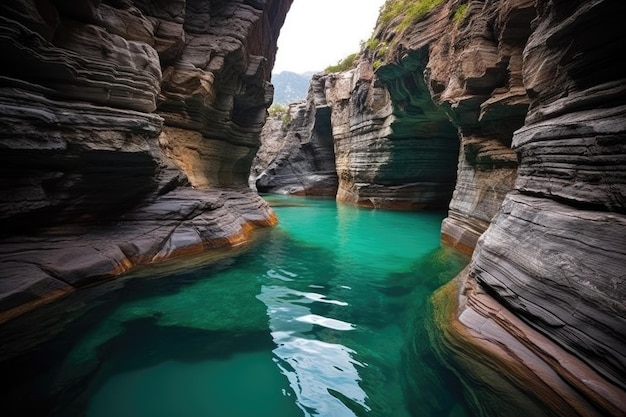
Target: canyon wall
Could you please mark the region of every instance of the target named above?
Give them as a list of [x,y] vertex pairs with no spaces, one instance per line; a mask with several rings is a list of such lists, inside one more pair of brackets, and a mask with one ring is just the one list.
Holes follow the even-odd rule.
[[259,136],[273,92],[269,80],[276,50],[276,39],[292,0],[245,0],[217,1],[177,0],[43,1],[21,0],[0,4],[0,49],[5,58],[0,65],[0,195],[0,322],[88,284],[120,275],[137,264],[155,262],[183,254],[202,252],[209,248],[242,243],[251,228],[276,222],[269,206],[247,188],[248,169],[259,145]]
[[536,416],[619,416],[626,407],[626,315],[624,285],[626,266],[626,93],[626,77],[616,59],[626,48],[626,40],[617,2],[546,0],[434,1],[411,8],[401,0],[392,0],[383,9],[376,28],[352,70],[318,76],[325,81],[325,100],[330,109],[339,187],[337,200],[363,206],[389,208],[429,208],[450,202],[448,216],[442,224],[442,243],[474,257],[466,270],[434,298],[436,332],[431,333],[443,361],[448,363],[475,395],[467,395],[477,415]]
[[[487,231],[480,238],[468,270],[461,276],[462,296],[444,341],[460,357],[473,357],[470,373],[483,375],[482,383],[491,391],[506,385],[520,391],[533,392],[527,402],[507,409],[503,404],[490,404],[502,415],[525,415],[538,404],[547,405],[551,415],[623,415],[626,404],[626,315],[624,283],[626,266],[626,141],[626,77],[621,67],[613,58],[626,50],[625,32],[615,1],[537,1],[538,18],[533,22],[532,32],[524,50],[522,76],[531,103],[523,126],[513,134],[512,147],[520,159],[515,190],[509,193]],[[502,368],[510,371],[497,381],[488,375],[502,374]],[[477,363],[480,357],[490,357],[489,362]]]
[[[522,52],[530,31],[530,21],[535,15],[534,1],[507,1],[500,4],[445,2],[402,30],[398,29],[408,12],[399,7],[397,15],[385,17],[384,9],[372,38],[367,42],[354,68],[338,73],[318,74],[312,82],[308,100],[317,100],[330,108],[336,167],[339,183],[336,200],[361,206],[400,209],[428,209],[450,207],[442,229],[442,241],[470,255],[478,238],[486,229],[507,192],[513,188],[518,159],[511,147],[512,133],[523,125],[529,102],[522,80]],[[286,134],[279,129],[267,134],[268,139],[281,145],[281,165],[286,167],[303,158],[298,151],[289,157],[286,150],[300,144],[291,144]],[[269,183],[303,175],[287,171],[264,170],[263,181]],[[452,17],[464,6],[466,11],[460,19]]]
[[[278,151],[279,157],[262,157],[273,161],[269,168],[261,160],[254,170],[258,190],[302,194],[301,187],[286,187],[282,184],[306,183],[320,175],[325,176],[327,172],[311,166],[305,169],[306,161],[334,157],[334,161],[325,162],[326,169],[334,165],[339,183],[334,194],[339,201],[363,207],[398,209],[421,209],[444,208],[449,202],[454,185],[458,146],[456,131],[443,110],[437,108],[425,91],[420,98],[412,99],[410,104],[398,105],[386,87],[376,78],[370,61],[362,59],[354,69],[337,73],[321,73],[314,76],[307,101],[308,110],[315,103],[316,118],[303,112],[301,117],[293,104],[291,110],[293,119],[284,127],[268,131],[263,141],[270,144],[267,149],[271,156]],[[317,129],[323,123],[326,148],[333,145],[334,149],[321,151],[319,145],[309,150],[303,143],[316,143]],[[411,85],[407,88],[411,90],[414,80],[402,80]],[[294,132],[299,137],[294,142],[293,135],[285,132]]]
[[420,96],[426,88],[435,103],[445,110],[459,132],[461,145],[456,186],[448,217],[442,225],[442,242],[474,256],[467,270],[435,298],[435,307],[441,356],[477,394],[471,402],[478,415],[532,415],[591,416],[622,415],[626,401],[625,369],[626,315],[624,285],[626,258],[625,180],[626,152],[626,77],[613,57],[625,50],[626,40],[615,1],[574,2],[553,0],[527,1],[442,2],[405,30],[398,30],[401,15],[379,24],[371,59],[384,61],[376,74],[392,93],[403,81],[397,74],[411,74],[425,83],[405,90],[404,97]]
[[[339,186],[336,200],[364,207],[399,209],[425,209],[442,208],[447,205],[454,186],[455,170],[458,147],[455,128],[425,94],[402,102],[394,89],[385,87],[375,75],[370,61],[364,59],[351,71],[330,75],[327,85],[327,98],[332,108],[332,121]],[[419,81],[410,77],[400,80],[398,84],[413,86]]]
[[337,191],[338,183],[335,162],[334,146],[331,123],[331,111],[326,99],[324,86],[327,76],[317,74],[312,77],[306,101],[291,104],[286,111],[269,118],[263,128],[261,135],[261,146],[252,165],[250,185],[261,192],[302,195],[335,196]]

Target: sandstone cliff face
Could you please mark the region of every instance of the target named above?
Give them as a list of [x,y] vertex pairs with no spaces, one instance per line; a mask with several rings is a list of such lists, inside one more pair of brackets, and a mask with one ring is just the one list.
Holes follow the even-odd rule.
[[319,74],[312,77],[307,101],[290,104],[288,113],[268,119],[261,134],[261,146],[254,162],[250,180],[252,185],[260,192],[303,195],[336,196],[338,183],[335,162],[334,146],[331,122],[331,110],[326,100],[325,89],[326,76]]
[[291,0],[243,1],[177,1],[126,0],[66,2],[61,0],[41,1],[21,0],[0,4],[0,49],[5,58],[0,65],[0,170],[0,224],[5,235],[0,242],[0,321],[81,286],[125,272],[135,264],[164,259],[178,254],[201,251],[209,247],[241,242],[251,226],[273,223],[272,211],[254,194],[246,190],[249,167],[259,143],[259,135],[272,94],[269,78],[276,49],[276,40]]

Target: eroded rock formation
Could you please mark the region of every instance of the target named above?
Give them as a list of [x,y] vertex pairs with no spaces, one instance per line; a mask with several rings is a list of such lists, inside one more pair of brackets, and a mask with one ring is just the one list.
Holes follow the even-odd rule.
[[[375,77],[371,63],[365,59],[354,70],[330,75],[327,96],[333,110],[332,120],[337,162],[337,170],[340,182],[336,200],[366,207],[404,209],[442,208],[448,204],[454,184],[458,142],[455,129],[443,111],[437,108],[426,91],[413,97],[406,97],[407,91],[414,91],[419,80],[410,76],[384,86],[381,82],[383,76]],[[390,85],[398,87],[401,91],[393,89]]]
[[276,41],[291,0],[233,1],[84,0],[76,2],[19,0],[0,4],[0,49],[5,58],[0,65],[0,194],[0,224],[4,233],[0,243],[0,322],[80,286],[121,274],[136,264],[155,261],[220,245],[239,244],[252,226],[272,224],[275,220],[269,207],[247,188],[248,173],[272,94],[269,78],[276,50]]
[[457,291],[452,287],[444,291],[435,302],[444,311],[439,322],[446,359],[467,376],[466,381],[487,396],[494,391],[499,400],[476,402],[476,408],[486,415],[622,416],[626,405],[626,339],[626,314],[624,284],[626,265],[626,219],[624,212],[626,149],[626,78],[618,63],[609,58],[623,52],[626,46],[624,29],[618,18],[617,3],[608,1],[574,2],[555,0],[541,0],[536,3],[538,15],[523,53],[522,74],[530,104],[524,125],[513,134],[512,147],[520,161],[514,190],[508,194],[488,229],[479,240],[468,270],[460,276],[460,300],[456,303]]
[[[363,57],[380,66],[373,77],[366,74],[367,63],[330,79],[345,88],[328,89],[327,100],[333,109],[333,127],[340,184],[337,199],[363,205],[363,196],[373,201],[390,201],[393,184],[380,180],[406,174],[388,148],[429,138],[426,146],[439,146],[460,139],[456,187],[442,231],[442,242],[474,256],[470,268],[436,298],[442,355],[472,388],[475,409],[479,415],[623,415],[626,399],[625,373],[626,319],[624,284],[626,261],[625,183],[626,78],[612,57],[625,50],[624,32],[615,1],[582,2],[517,0],[504,2],[491,1],[441,2],[402,30],[403,14],[382,19]],[[379,98],[387,95],[387,113],[381,111],[378,126],[365,136],[356,128],[375,120],[367,106],[374,90]],[[419,162],[426,149],[406,146],[401,153],[412,169],[433,167]],[[439,160],[433,173],[440,178],[445,165]]]
[[[522,50],[530,30],[530,20],[534,14],[533,1],[495,2],[470,2],[464,5],[458,2],[445,2],[400,34],[396,29],[399,17],[380,22],[375,34],[377,41],[369,52],[373,59],[391,61],[377,71],[378,78],[388,87],[395,105],[405,107],[417,102],[431,103],[428,111],[407,110],[407,114],[416,113],[421,117],[414,120],[406,118],[406,135],[415,135],[416,126],[423,130],[422,136],[444,136],[435,123],[442,125],[449,119],[456,128],[445,137],[460,142],[455,190],[449,208],[449,214],[442,227],[442,241],[470,255],[478,238],[486,229],[505,195],[513,186],[517,159],[510,146],[513,131],[522,126],[528,105],[528,99],[521,80]],[[458,18],[451,18],[460,7],[467,7],[465,14]]]
[[[507,192],[512,189],[518,159],[510,147],[513,130],[522,127],[529,101],[521,79],[522,51],[530,31],[530,20],[535,16],[534,3],[528,0],[486,6],[481,2],[470,2],[466,18],[454,22],[451,17],[461,5],[448,1],[402,32],[396,29],[403,15],[380,22],[357,67],[341,73],[326,75],[325,99],[332,110],[332,125],[339,185],[337,200],[361,206],[412,209],[446,207],[455,191],[442,232],[444,242],[470,255],[479,236],[485,231]],[[373,75],[372,62],[385,62]]]
[[[257,169],[257,188],[268,191],[301,193],[302,186],[282,186],[286,183],[308,183],[315,179],[306,179],[304,173],[317,175],[320,170],[313,167],[301,168],[307,165],[305,158],[322,159],[332,155],[320,146],[307,147],[306,143],[318,143],[318,129],[323,126],[324,136],[330,135],[334,148],[335,168],[338,179],[337,200],[364,207],[403,209],[443,208],[448,204],[453,190],[458,147],[457,133],[444,112],[432,102],[427,89],[423,89],[420,98],[412,97],[410,102],[398,104],[385,86],[375,77],[371,62],[364,59],[353,69],[341,73],[318,74],[313,78],[306,108],[312,109],[311,102],[315,103],[316,117],[308,116],[311,110],[302,111],[303,117],[297,116],[301,110],[295,104],[290,110],[293,118],[288,127],[277,130],[268,125],[267,140],[281,145],[268,147],[269,155],[279,151],[280,156],[262,156],[274,165],[260,164]],[[403,80],[409,84],[398,96],[413,90],[415,80]],[[292,131],[300,137],[295,139],[288,133]],[[326,163],[322,176],[332,164]]]
[[312,77],[307,101],[291,104],[286,113],[269,118],[262,131],[261,140],[262,144],[254,162],[250,180],[259,192],[265,192],[303,195],[336,196],[338,183],[335,162],[334,146],[331,122],[331,110],[326,101],[325,88],[326,76],[319,74]]

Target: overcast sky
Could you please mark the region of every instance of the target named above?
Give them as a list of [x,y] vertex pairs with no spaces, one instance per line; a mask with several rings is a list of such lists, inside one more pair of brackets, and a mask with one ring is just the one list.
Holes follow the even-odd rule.
[[386,0],[294,0],[281,30],[278,42],[278,51],[273,72],[289,71],[300,73],[311,71],[320,71],[330,65],[336,64],[340,60],[352,53],[360,51],[360,41],[369,39],[373,31],[380,8]]

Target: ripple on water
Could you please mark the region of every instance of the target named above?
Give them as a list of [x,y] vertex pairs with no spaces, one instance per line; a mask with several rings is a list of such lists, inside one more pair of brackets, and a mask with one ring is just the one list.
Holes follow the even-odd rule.
[[[129,280],[121,290],[106,295],[56,339],[0,368],[7,375],[17,375],[0,395],[1,403],[8,406],[8,413],[61,416],[72,415],[154,417],[292,417],[305,416],[342,417],[365,416],[390,417],[467,415],[457,385],[448,385],[449,375],[433,361],[424,327],[427,299],[436,287],[453,276],[463,264],[443,258],[430,258],[439,245],[439,228],[443,213],[400,213],[358,209],[336,205],[335,201],[277,197],[274,204],[280,223],[250,251],[233,259],[228,269],[202,268],[147,280]],[[25,373],[24,363],[37,364]]]

